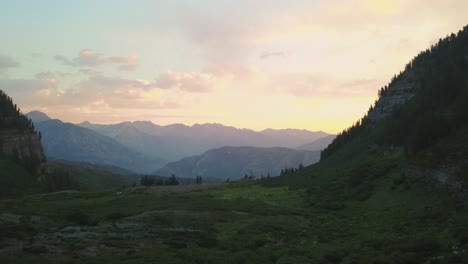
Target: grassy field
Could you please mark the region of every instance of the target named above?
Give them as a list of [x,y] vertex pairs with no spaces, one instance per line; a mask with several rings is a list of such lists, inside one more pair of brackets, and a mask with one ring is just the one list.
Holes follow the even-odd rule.
[[[333,184],[323,186],[322,192],[309,188],[266,187],[250,181],[217,185],[134,188],[110,192],[67,192],[28,196],[22,199],[0,201],[0,238],[0,263],[236,263],[419,263],[423,260],[433,260],[429,263],[458,263],[466,259],[465,251],[468,240],[467,213],[454,203],[449,192],[425,179],[410,183],[395,183],[394,179],[399,175],[398,170],[392,167],[394,171],[385,171],[386,175],[374,180],[372,193],[357,199],[350,199],[348,194],[333,193]],[[436,196],[430,195],[435,191],[440,193]]]
[[[427,173],[410,173],[413,166],[424,166],[418,157],[410,160],[401,149],[370,144],[370,139],[357,139],[324,161],[290,175],[259,181],[246,181],[207,185],[122,188],[120,184],[108,187],[108,191],[84,192],[68,191],[0,200],[0,263],[350,263],[468,263],[468,200],[464,192],[451,190],[448,186],[437,181]],[[81,180],[105,183],[107,176],[94,179],[90,170],[77,168],[70,171]],[[465,174],[456,172],[463,179]],[[5,162],[2,166],[14,166]]]

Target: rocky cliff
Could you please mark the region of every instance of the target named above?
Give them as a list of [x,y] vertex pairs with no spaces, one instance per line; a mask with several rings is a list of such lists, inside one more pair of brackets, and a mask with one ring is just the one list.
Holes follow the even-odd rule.
[[41,135],[35,131],[32,121],[22,114],[16,104],[14,104],[11,98],[7,96],[4,92],[0,90],[0,154],[5,155],[13,159],[18,163],[24,166],[27,170],[33,174],[37,172],[46,159],[41,142]]
[[369,119],[374,121],[379,120],[387,116],[392,112],[394,108],[405,103],[406,101],[414,96],[417,84],[413,71],[409,70],[396,77],[393,78],[389,85],[383,88],[379,92],[379,100],[377,100],[373,109],[374,110],[369,111],[368,116]]

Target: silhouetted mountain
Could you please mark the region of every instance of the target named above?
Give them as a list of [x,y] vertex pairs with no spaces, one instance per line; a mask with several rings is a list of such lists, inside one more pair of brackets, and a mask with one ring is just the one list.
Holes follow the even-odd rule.
[[102,134],[113,138],[117,141],[126,146],[143,153],[154,156],[158,156],[168,160],[177,160],[184,157],[200,154],[210,149],[217,148],[224,146],[243,146],[266,147],[286,147],[293,148],[320,138],[330,135],[323,132],[313,132],[305,130],[290,129],[278,130],[269,129],[259,132],[248,129],[240,129],[219,124],[196,124],[192,126],[188,126],[181,124],[174,124],[166,126],[159,126],[147,121],[136,121],[110,125],[98,125],[85,122],[78,125],[86,127]]
[[319,151],[325,149],[333,140],[336,136],[337,135],[329,135],[311,142],[300,146],[295,149],[299,149],[302,150]]
[[60,159],[79,162],[86,162],[96,164],[111,165],[142,173],[151,172],[159,168],[164,164],[164,160],[154,157],[149,157],[146,155],[139,153],[124,146],[113,139],[86,128],[69,123],[65,123],[59,120],[55,119],[42,122],[35,123],[36,127],[42,134],[42,139],[45,151],[47,156],[54,159]]
[[306,151],[275,147],[276,148],[242,147],[224,147],[216,149],[210,150],[201,155],[184,158],[176,162],[171,162],[156,172],[157,175],[168,176],[174,174],[179,177],[192,178],[199,176],[207,178],[228,179],[241,179],[245,174],[255,176],[260,178],[262,174],[265,178],[269,173],[272,177],[279,175],[282,169],[292,167],[297,168],[300,164],[309,165],[319,160],[319,152]]
[[49,116],[42,112],[38,111],[32,111],[28,113],[27,112],[26,116],[31,119],[34,123],[46,121],[51,120],[51,118]]

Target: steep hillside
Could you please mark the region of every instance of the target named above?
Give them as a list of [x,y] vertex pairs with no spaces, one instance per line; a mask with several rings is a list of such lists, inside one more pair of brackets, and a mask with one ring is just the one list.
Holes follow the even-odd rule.
[[452,34],[444,39],[440,39],[438,43],[420,54],[407,64],[404,71],[394,76],[388,85],[379,90],[379,98],[364,117],[351,127],[340,133],[328,148],[323,151],[322,158],[326,158],[331,155],[342,146],[360,136],[365,134],[372,135],[377,144],[387,144],[401,146],[410,154],[415,154],[445,138],[468,124],[468,113],[467,109],[468,95],[467,81],[468,61],[468,28],[466,27],[456,35]]
[[188,157],[176,162],[170,163],[165,166],[156,172],[157,175],[168,176],[174,174],[179,177],[193,178],[200,176],[207,178],[215,178],[223,180],[229,179],[234,180],[242,178],[247,174],[248,176],[252,175],[258,178],[262,176],[267,177],[267,175],[275,176],[280,174],[280,171],[285,168],[297,168],[300,164],[309,165],[318,161],[320,152],[302,151],[284,148],[267,148],[245,147],[224,147],[216,149],[210,150],[201,155],[197,156]]
[[115,168],[103,167],[85,163],[77,163],[66,161],[53,160],[48,162],[49,170],[55,170],[72,175],[74,179],[78,182],[80,191],[95,191],[110,190],[125,187],[129,187],[140,181],[140,177],[131,172]]
[[311,214],[321,216],[323,222],[315,227],[327,236],[318,241],[333,249],[333,255],[338,256],[339,262],[352,263],[466,263],[468,259],[468,231],[466,227],[468,216],[468,104],[468,26],[456,35],[452,34],[417,56],[407,65],[404,71],[394,77],[389,84],[379,91],[379,98],[362,119],[341,133],[336,138],[321,154],[320,162],[296,173],[262,182],[266,185],[287,185],[292,189],[306,189]]
[[60,122],[62,121],[55,119],[36,123],[36,127],[42,134],[42,139],[47,156],[52,159],[60,159],[79,162],[87,162],[96,164],[111,165],[120,167],[140,173],[146,173],[154,171],[161,167],[164,163],[161,159],[144,155],[128,148],[122,145],[113,139],[102,135],[91,130],[69,123]]
[[37,133],[31,121],[25,116],[21,112],[13,100],[0,90],[0,197],[20,195],[37,190],[37,176],[43,168],[45,160],[43,149],[41,144],[40,133]]
[[36,178],[24,167],[16,162],[11,158],[0,153],[0,198],[10,197],[15,196],[20,196],[27,193],[35,192],[40,191],[41,188],[37,185]]
[[22,114],[16,104],[14,104],[12,98],[8,97],[4,92],[0,90],[0,152],[9,157],[28,170],[32,174],[36,174],[42,163],[45,162],[45,158],[41,143],[41,137],[40,133],[37,133],[31,120]]

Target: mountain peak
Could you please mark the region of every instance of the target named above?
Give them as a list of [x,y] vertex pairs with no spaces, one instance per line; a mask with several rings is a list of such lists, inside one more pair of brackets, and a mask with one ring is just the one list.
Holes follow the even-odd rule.
[[50,120],[52,119],[49,116],[42,112],[37,110],[35,110],[26,114],[26,116],[32,120],[32,121],[36,123]]
[[92,123],[88,121],[84,121],[84,122],[77,124],[81,126],[86,125],[84,126],[88,125],[92,125]]

